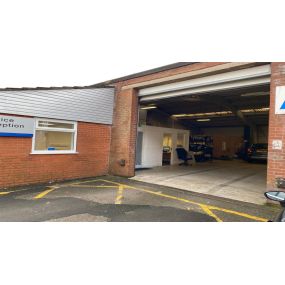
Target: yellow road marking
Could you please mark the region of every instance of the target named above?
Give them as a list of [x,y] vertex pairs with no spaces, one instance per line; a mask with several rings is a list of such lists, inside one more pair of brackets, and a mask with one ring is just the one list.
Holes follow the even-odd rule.
[[213,206],[209,206],[209,209],[214,210],[221,211],[227,213],[236,215],[244,217],[250,219],[256,220],[257,221],[266,222],[269,220],[267,219],[251,215],[244,213],[231,210],[226,209]]
[[[205,204],[192,201],[187,199],[181,198],[175,196],[164,194],[160,192],[157,192],[140,188],[138,188],[131,186],[115,182],[102,179],[98,179],[98,180],[115,184],[115,185],[122,186],[126,189],[131,189],[144,192],[163,197],[171,199],[200,206],[201,208],[204,207],[208,208],[210,210],[215,210],[224,212],[244,217],[250,219],[258,221],[265,222],[267,221],[267,219],[247,214],[247,213],[240,212],[226,209],[217,207],[215,206],[210,206]],[[212,211],[210,212],[214,215],[215,215]]]
[[66,185],[69,187],[71,186],[72,187],[87,188],[112,188],[116,187],[115,185],[109,186],[101,185],[103,186],[91,185],[85,185],[75,184]]
[[112,181],[102,179],[98,179],[97,181],[101,181],[113,184],[120,186],[131,188],[136,188],[128,185],[127,185]]
[[49,193],[59,188],[60,187],[54,186],[50,186],[49,189],[46,190],[42,192],[34,197],[32,198],[35,199],[40,199],[47,195]]
[[[72,182],[71,185],[80,184],[86,183],[100,181],[97,179],[92,179],[94,180],[81,181],[73,183]],[[66,184],[66,185],[70,185],[71,184]]]
[[118,189],[116,198],[115,203],[116,204],[121,204],[122,202],[123,196],[123,192],[124,188],[123,186],[119,186]]
[[[90,180],[79,182],[81,181],[69,184],[64,184],[68,186],[73,185],[80,185],[84,186],[81,184],[93,182],[102,181],[113,184],[111,182],[106,180],[100,179],[92,179],[94,180]],[[98,185],[99,188],[99,186],[102,187],[110,187],[112,186],[105,185],[101,185],[103,186]],[[85,185],[88,186],[90,185]],[[91,184],[90,186],[92,186]]]
[[26,190],[28,189],[26,188],[23,189],[15,190],[8,191],[0,192],[0,195],[5,195],[10,193],[19,192]]
[[222,220],[209,209],[209,207],[202,205],[199,206],[203,209],[204,213],[205,212],[210,216],[214,218],[217,222],[223,222]]

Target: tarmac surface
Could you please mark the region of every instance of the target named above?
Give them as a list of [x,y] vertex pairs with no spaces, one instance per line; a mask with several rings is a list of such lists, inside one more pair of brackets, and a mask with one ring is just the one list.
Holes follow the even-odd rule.
[[274,218],[280,210],[279,206],[271,205],[257,205],[208,195],[140,182],[124,178],[106,176],[47,185],[23,187],[14,189],[0,189],[0,222],[41,222],[45,221],[60,222],[183,222],[265,222]]

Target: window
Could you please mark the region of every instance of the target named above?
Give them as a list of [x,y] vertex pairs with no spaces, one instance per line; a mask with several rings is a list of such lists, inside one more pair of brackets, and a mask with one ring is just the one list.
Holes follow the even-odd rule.
[[75,153],[76,151],[77,124],[76,122],[59,121],[55,120],[43,119],[36,119],[35,130],[33,141],[32,153],[37,154],[52,154]]

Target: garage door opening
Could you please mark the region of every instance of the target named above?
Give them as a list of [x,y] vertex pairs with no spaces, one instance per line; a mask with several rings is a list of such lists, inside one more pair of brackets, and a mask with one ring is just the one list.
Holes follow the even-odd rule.
[[[267,157],[270,83],[265,81],[248,86],[234,87],[219,90],[201,91],[179,94],[172,92],[173,96],[158,95],[140,98],[138,133],[136,174],[133,179],[146,182],[212,195],[259,204],[264,204],[264,193],[266,189],[266,181]],[[188,165],[179,165],[180,161],[177,155],[177,148],[184,148],[195,160],[190,160]]]

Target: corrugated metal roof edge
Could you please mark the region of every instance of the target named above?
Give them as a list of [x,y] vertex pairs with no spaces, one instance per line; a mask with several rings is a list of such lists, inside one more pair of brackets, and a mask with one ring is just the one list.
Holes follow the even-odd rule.
[[115,88],[109,85],[115,83],[122,81],[136,78],[160,72],[193,64],[198,62],[177,62],[171,64],[144,71],[132,74],[114,79],[87,86],[69,86],[53,87],[55,86],[49,87],[12,87],[0,88],[0,91],[8,91],[27,90],[47,90],[68,89],[81,89],[102,88]]
[[62,86],[60,87],[21,87],[17,88],[13,87],[0,88],[0,91],[10,91],[27,90],[53,90],[70,89],[86,89],[103,88],[115,88],[111,86]]
[[165,71],[172,69],[181,67],[193,64],[198,62],[177,62],[172,64],[171,64],[148,70],[136,73],[110,80],[91,85],[93,87],[106,87],[111,84],[119,82],[144,76],[149,75],[160,72]]

